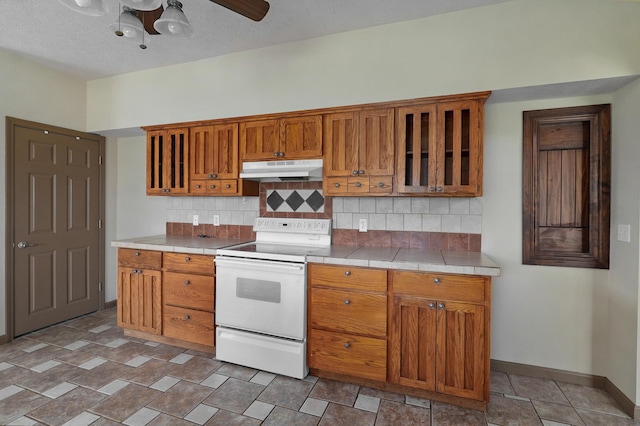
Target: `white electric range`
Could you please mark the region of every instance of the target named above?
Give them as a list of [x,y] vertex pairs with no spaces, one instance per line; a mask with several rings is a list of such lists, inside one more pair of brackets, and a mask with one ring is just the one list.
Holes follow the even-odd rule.
[[318,219],[257,218],[253,228],[256,233],[256,241],[218,250],[215,260],[216,270],[216,356],[220,360],[302,379],[308,374],[306,359],[306,313],[307,309],[306,256],[327,248],[331,243],[331,219]]

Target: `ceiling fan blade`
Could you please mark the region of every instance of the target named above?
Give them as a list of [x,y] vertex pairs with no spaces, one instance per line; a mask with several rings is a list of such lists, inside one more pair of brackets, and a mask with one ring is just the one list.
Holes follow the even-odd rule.
[[211,0],[211,1],[257,22],[262,20],[267,13],[270,6],[268,2],[263,0]]

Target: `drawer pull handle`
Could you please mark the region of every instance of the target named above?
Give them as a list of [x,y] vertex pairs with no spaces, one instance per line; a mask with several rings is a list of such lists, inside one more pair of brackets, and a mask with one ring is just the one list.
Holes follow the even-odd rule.
[[198,184],[196,185],[195,186],[196,189],[200,189],[201,187],[202,186]]
[[355,185],[355,187],[360,187],[362,186],[361,182],[356,182]]
[[346,272],[345,270],[345,275],[348,276],[352,275],[351,274],[351,273],[348,269]]
[[210,189],[215,189],[216,188],[215,185],[210,185]]
[[190,283],[190,281],[189,280],[185,280],[184,283],[185,285],[189,285]]
[[349,299],[346,299],[344,302],[345,305],[349,305],[351,303]]
[[429,309],[435,309],[436,306],[434,302],[430,302],[428,306],[429,306]]
[[216,178],[216,174],[210,174],[209,173],[208,178]]
[[443,303],[438,303],[438,309],[440,310],[444,310],[445,308],[445,304]]
[[188,262],[191,260],[190,257],[185,257],[185,261]]
[[136,251],[134,255],[137,257],[138,256],[140,256],[140,252],[138,252]]
[[384,183],[383,182],[379,182],[378,185],[378,187],[382,188],[384,187]]
[[230,184],[226,184],[225,188],[228,189],[232,186]]
[[440,284],[441,281],[440,278],[434,278],[434,283],[436,284]]
[[344,344],[344,346],[347,350],[348,349],[351,347],[350,342],[349,344],[348,342]]
[[185,315],[184,318],[184,320],[189,320],[190,318],[190,316],[189,315]]
[[340,183],[334,183],[334,187],[338,188],[339,186],[340,188]]

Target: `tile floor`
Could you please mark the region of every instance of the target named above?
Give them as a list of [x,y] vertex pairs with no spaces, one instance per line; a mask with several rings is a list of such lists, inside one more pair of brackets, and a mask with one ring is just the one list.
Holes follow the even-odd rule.
[[126,337],[116,325],[114,308],[86,316],[21,337],[0,347],[0,425],[193,425],[437,425],[640,425],[625,415],[607,393],[598,389],[522,376],[493,372],[491,382],[491,401],[486,413],[458,408],[450,405],[313,377],[297,380],[218,361],[212,355]]

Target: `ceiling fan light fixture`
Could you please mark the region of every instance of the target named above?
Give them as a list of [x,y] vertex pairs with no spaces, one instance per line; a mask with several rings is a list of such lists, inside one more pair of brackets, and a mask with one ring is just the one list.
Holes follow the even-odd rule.
[[[118,36],[124,36],[125,39],[139,44],[143,41],[143,35],[145,32],[142,23],[136,15],[136,11],[126,6],[123,6],[123,12],[119,15],[119,20],[109,25],[109,29]],[[148,41],[145,36],[144,40]]]
[[158,9],[162,4],[162,0],[119,0],[122,4],[136,10],[142,10],[146,11]]
[[108,12],[107,3],[105,0],[59,0],[60,4],[61,3],[70,9],[83,14],[91,16],[103,16]]
[[154,27],[160,34],[181,37],[190,37],[193,33],[193,27],[188,21],[182,10],[182,3],[177,0],[167,0],[167,7],[160,18],[154,22]]

